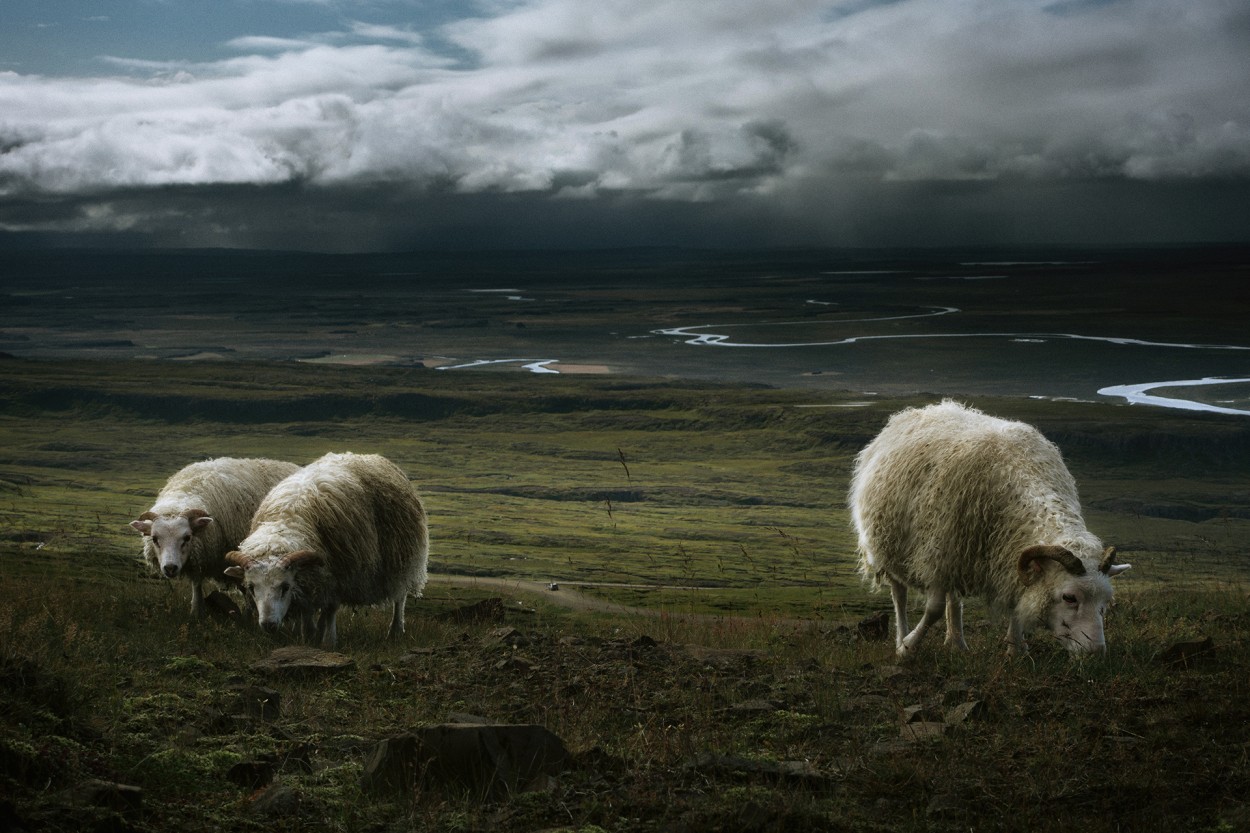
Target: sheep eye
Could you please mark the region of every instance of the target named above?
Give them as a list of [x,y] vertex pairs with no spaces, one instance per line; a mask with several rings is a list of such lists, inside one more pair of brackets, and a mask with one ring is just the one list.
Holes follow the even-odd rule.
[[1070,593],[1064,593],[1062,596],[1063,601],[1069,604],[1077,605],[1077,599],[1075,595]]
[[188,532],[186,535],[185,533],[182,539],[184,543],[188,542],[191,538],[191,536]]
[[279,592],[284,595],[290,590],[290,585],[284,581],[283,583],[279,585]]

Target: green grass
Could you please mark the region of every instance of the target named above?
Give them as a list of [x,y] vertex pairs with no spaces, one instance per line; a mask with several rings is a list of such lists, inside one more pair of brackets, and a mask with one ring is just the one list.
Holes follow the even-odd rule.
[[[937,638],[899,672],[888,643],[857,639],[854,622],[889,603],[859,583],[843,500],[853,454],[905,400],[881,398],[862,408],[797,408],[843,396],[642,380],[534,378],[308,366],[184,365],[154,392],[151,363],[0,363],[0,725],[0,791],[28,829],[241,830],[958,830],[1231,831],[1250,824],[1250,617],[1247,613],[1247,471],[1243,421],[1083,404],[980,399],[987,410],[1034,421],[1061,444],[1081,486],[1090,526],[1132,561],[1107,624],[1110,653],[1104,661],[1075,662],[1042,635],[1027,658],[1007,659],[1000,643],[1003,626],[969,603],[969,654],[945,655]],[[250,628],[189,618],[187,586],[148,575],[128,521],[146,508],[168,474],[191,460],[226,454],[278,456],[300,462],[340,449],[386,453],[411,474],[428,502],[435,572],[577,584],[585,595],[644,609],[636,613],[573,612],[547,596],[433,582],[410,607],[403,643],[385,641],[389,614],[372,608],[340,614],[340,648],[356,660],[355,670],[327,679],[269,679],[250,670],[275,644]],[[454,711],[547,726],[573,751],[576,765],[547,789],[483,805],[451,791],[389,802],[363,796],[357,784],[370,743],[410,727],[441,722]],[[225,777],[236,762],[271,760],[299,808],[276,819],[253,812],[253,792]],[[900,742],[900,712],[917,703],[938,711],[968,698],[984,703],[984,715],[927,742]],[[90,777],[137,785],[145,791],[139,812],[70,806],[63,792]],[[497,594],[523,641],[513,649],[491,635],[499,623],[454,624],[439,614]],[[240,718],[237,686],[256,683],[280,690],[283,713],[274,721]],[[1169,644],[1209,636],[1215,650],[1186,667],[1159,664]],[[1168,507],[1198,507],[1205,521],[1176,518]],[[776,764],[799,761],[810,777],[783,775]],[[500,662],[517,655],[529,671]]]

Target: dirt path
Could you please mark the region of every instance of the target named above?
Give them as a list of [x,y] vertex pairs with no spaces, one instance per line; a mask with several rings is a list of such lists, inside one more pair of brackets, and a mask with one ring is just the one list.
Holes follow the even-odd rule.
[[[717,589],[712,587],[593,582],[562,582],[553,590],[550,583],[512,578],[468,576],[430,573],[428,579],[430,584],[443,584],[455,586],[481,588],[541,596],[546,601],[575,610],[652,618],[666,617],[691,620],[718,620],[757,619],[757,616],[737,616],[730,614],[709,614],[681,613],[613,603],[578,591],[577,587],[614,587],[656,590],[697,591]],[[783,622],[802,628],[830,624],[811,620],[786,618],[774,620],[779,624]]]
[[[429,582],[433,585],[439,583],[465,587],[488,588],[512,592],[539,595],[546,601],[576,610],[604,612],[616,614],[658,617],[661,612],[651,609],[618,604],[583,594],[574,588],[579,585],[560,584],[555,590],[548,583],[512,578],[486,577],[439,574],[429,574]],[[665,586],[620,584],[611,586],[632,587],[655,589],[690,589]]]

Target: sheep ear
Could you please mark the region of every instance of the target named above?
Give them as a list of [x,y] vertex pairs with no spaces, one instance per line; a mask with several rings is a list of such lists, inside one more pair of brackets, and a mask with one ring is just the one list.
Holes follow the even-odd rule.
[[145,536],[150,536],[152,524],[150,520],[139,519],[129,523],[131,527]]
[[224,574],[229,577],[240,580],[243,579],[245,572],[244,568],[236,565],[237,566],[230,566],[224,570]]
[[1041,559],[1037,558],[1028,558],[1022,556],[1019,563],[1019,573],[1022,583],[1027,586],[1031,585],[1041,577],[1043,573],[1043,569]]
[[196,508],[182,511],[182,516],[188,520],[192,530],[197,532],[202,530],[214,521],[204,509]]

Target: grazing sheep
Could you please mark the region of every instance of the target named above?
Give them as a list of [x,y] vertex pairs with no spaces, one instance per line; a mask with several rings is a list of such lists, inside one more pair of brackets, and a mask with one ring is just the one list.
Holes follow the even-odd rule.
[[[1008,640],[1012,651],[1026,651],[1024,637],[1040,626],[1048,629],[1074,653],[1105,651],[1103,615],[1113,596],[1110,578],[1130,568],[1114,562],[1114,548],[1106,548],[1084,526],[1075,483],[1056,446],[1027,424],[995,418],[951,401],[922,408],[909,408],[893,415],[878,436],[857,455],[849,498],[852,519],[858,534],[861,574],[875,585],[888,581],[895,609],[897,653],[903,657],[914,651],[929,627],[946,611],[948,645],[966,650],[962,632],[962,595],[981,595],[991,607],[1010,614]],[[905,601],[909,586],[927,591],[923,619],[909,633]]]
[[[424,507],[404,472],[382,456],[331,452],[274,486],[254,515],[251,532],[227,558],[232,565],[224,573],[243,582],[245,594],[255,602],[259,623],[266,631],[275,632],[289,612],[299,616],[305,640],[336,646],[336,616],[339,605],[370,605],[389,601],[394,604],[389,636],[394,639],[404,633],[404,609],[408,593],[420,594],[426,582],[428,535]],[[313,633],[312,616],[317,610],[321,614]]]
[[245,459],[224,457],[188,465],[170,477],[150,509],[129,524],[144,536],[143,556],[153,569],[170,579],[183,575],[190,579],[192,594],[191,613],[197,617],[205,614],[203,583],[207,578],[220,582],[227,564],[224,558],[248,533],[253,513],[271,487],[299,469],[295,464],[269,459]]

